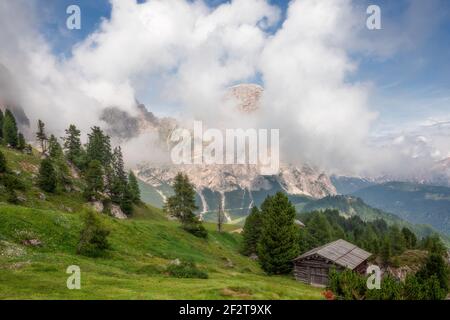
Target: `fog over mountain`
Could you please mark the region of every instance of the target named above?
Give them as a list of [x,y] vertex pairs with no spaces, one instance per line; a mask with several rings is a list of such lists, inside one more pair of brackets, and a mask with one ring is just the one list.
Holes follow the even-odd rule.
[[[50,131],[60,137],[71,122],[85,132],[93,125],[99,124],[115,137],[115,143],[122,143],[127,158],[134,166],[141,162],[169,163],[164,140],[175,126],[192,127],[192,120],[202,120],[206,127],[222,129],[231,128],[280,128],[281,162],[300,166],[307,164],[330,174],[405,177],[422,171],[425,176],[450,155],[448,130],[436,131],[424,140],[415,134],[375,137],[371,130],[378,114],[371,105],[372,84],[348,80],[358,69],[358,63],[353,57],[354,52],[380,57],[397,48],[383,48],[362,38],[366,13],[352,0],[313,0],[291,1],[285,21],[281,21],[280,9],[264,0],[237,0],[211,8],[201,1],[170,0],[139,3],[133,0],[111,0],[112,10],[110,19],[104,19],[88,37],[73,46],[70,55],[62,56],[54,53],[51,45],[40,31],[40,17],[36,16],[38,1],[17,0],[0,2],[0,40],[4,45],[0,47],[0,90],[2,106],[16,106],[16,112],[24,111],[22,124],[31,138],[38,118],[42,118]],[[244,83],[259,89],[255,91],[238,85]],[[248,109],[252,99],[258,102],[258,107]],[[230,88],[235,88],[234,100],[230,96]]]

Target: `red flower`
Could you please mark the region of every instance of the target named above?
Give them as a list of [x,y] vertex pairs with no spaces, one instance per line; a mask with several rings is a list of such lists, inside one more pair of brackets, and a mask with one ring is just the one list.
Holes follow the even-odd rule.
[[335,296],[333,292],[331,290],[327,290],[323,292],[322,291],[323,296],[328,300],[335,300]]

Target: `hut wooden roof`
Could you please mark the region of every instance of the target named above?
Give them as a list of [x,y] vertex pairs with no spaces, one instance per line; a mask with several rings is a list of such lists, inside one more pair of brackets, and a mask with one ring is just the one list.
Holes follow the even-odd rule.
[[311,250],[297,257],[294,261],[298,260],[303,259],[316,254],[337,264],[342,266],[353,270],[355,268],[371,256],[372,254],[344,240],[340,239],[322,246]]

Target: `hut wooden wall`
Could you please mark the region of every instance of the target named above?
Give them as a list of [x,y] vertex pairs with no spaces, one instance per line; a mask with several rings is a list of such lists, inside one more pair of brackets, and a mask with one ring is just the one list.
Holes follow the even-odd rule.
[[321,257],[317,255],[313,255],[296,261],[294,263],[294,275],[297,280],[308,284],[327,285],[328,283],[328,276],[331,268],[335,268],[338,270],[342,269],[341,267],[336,265],[330,261]]

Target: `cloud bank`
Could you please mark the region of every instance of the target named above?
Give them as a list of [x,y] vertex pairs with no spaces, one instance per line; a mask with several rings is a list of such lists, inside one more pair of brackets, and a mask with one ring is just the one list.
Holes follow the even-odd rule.
[[[9,45],[0,47],[0,63],[8,69],[15,83],[14,102],[22,106],[33,125],[39,117],[47,122],[49,130],[59,134],[71,123],[75,123],[84,131],[96,124],[103,109],[113,106],[136,116],[136,98],[141,97],[150,109],[174,116],[188,125],[193,120],[201,120],[211,127],[225,128],[248,127],[280,129],[282,162],[310,163],[328,171],[356,174],[366,171],[379,172],[395,166],[400,157],[395,148],[384,149],[385,155],[369,143],[371,126],[378,115],[370,107],[371,84],[353,82],[348,79],[359,69],[352,55],[356,51],[373,54],[376,50],[362,38],[365,26],[365,10],[350,0],[303,0],[291,1],[286,18],[274,33],[275,27],[280,21],[280,9],[264,0],[237,0],[211,8],[201,1],[169,0],[154,0],[139,4],[134,0],[111,0],[112,11],[110,20],[103,20],[98,29],[81,42],[74,45],[71,57],[55,57],[47,41],[38,33],[39,17],[34,16],[36,3],[22,0],[0,3],[0,41]],[[261,81],[265,89],[260,111],[251,115],[241,115],[223,98],[228,88],[236,83]],[[152,149],[153,136],[147,139],[140,138],[129,143],[126,151],[133,154],[133,159],[151,160],[153,152],[142,152]],[[385,54],[393,48],[384,48],[380,54]]]

